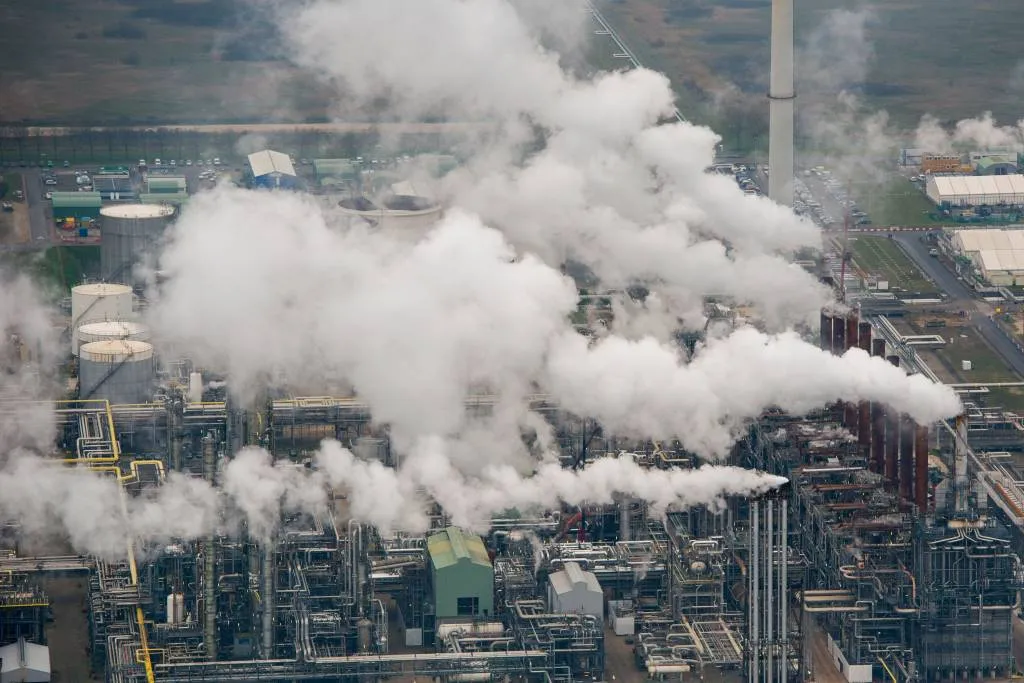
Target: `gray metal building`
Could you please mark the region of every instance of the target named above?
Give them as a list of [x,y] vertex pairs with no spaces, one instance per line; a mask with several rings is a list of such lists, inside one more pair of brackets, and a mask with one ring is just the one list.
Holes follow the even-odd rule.
[[603,619],[604,613],[604,598],[602,589],[596,575],[592,572],[583,570],[578,562],[566,562],[562,570],[549,575],[549,607],[553,613],[564,614],[584,614]]
[[126,204],[103,207],[100,212],[102,219],[101,250],[101,271],[104,281],[135,285],[134,268],[144,256],[155,247],[174,215],[174,209],[170,206],[158,204]]

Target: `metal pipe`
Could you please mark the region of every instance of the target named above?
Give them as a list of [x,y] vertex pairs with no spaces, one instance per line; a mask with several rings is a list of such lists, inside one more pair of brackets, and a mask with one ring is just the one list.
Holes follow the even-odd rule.
[[264,544],[263,551],[263,579],[262,598],[263,602],[262,625],[262,659],[272,659],[274,652],[274,633],[276,573],[276,561],[274,543],[269,541]]

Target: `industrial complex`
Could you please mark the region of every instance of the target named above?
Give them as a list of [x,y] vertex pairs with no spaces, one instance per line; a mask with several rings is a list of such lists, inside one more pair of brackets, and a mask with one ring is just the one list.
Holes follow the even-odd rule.
[[[619,412],[599,420],[515,363],[500,366],[532,424],[512,421],[514,451],[535,459],[492,467],[477,451],[508,447],[498,426],[510,406],[476,365],[534,342],[525,334],[496,349],[434,339],[429,298],[414,290],[440,271],[406,267],[409,245],[427,245],[432,266],[451,267],[444,241],[424,238],[458,211],[438,188],[466,159],[434,153],[299,159],[271,148],[210,161],[142,159],[123,167],[44,169],[36,175],[45,204],[34,205],[58,243],[98,246],[98,265],[49,310],[18,317],[22,302],[0,300],[0,484],[19,486],[13,471],[26,452],[43,463],[41,471],[81,474],[87,495],[107,495],[72,537],[0,505],[0,682],[915,683],[1020,679],[1024,669],[1024,410],[1003,404],[1024,392],[1024,322],[1016,336],[1014,315],[1024,313],[1024,229],[1013,223],[1024,205],[1024,177],[1015,150],[904,150],[898,163],[917,196],[958,227],[876,226],[825,166],[794,170],[794,0],[773,0],[768,167],[716,158],[699,181],[778,232],[830,230],[824,251],[785,236],[758,253],[745,233],[718,237],[705,204],[674,190],[669,168],[644,161],[650,176],[619,213],[599,204],[595,194],[615,192],[608,158],[593,164],[599,183],[565,170],[590,138],[565,135],[553,175],[522,173],[525,194],[555,207],[522,212],[537,230],[569,233],[579,215],[550,199],[555,193],[578,192],[568,203],[597,206],[580,230],[553,247],[553,267],[480,220],[500,254],[490,268],[522,261],[538,268],[514,283],[513,324],[476,316],[485,306],[464,291],[485,284],[486,269],[443,284],[469,305],[450,314],[452,327],[525,328],[540,307],[526,286],[548,277],[553,291],[579,307],[548,322],[538,357],[565,349],[612,350],[594,373],[567,376],[599,394],[597,376],[614,375],[623,348],[650,352],[606,389]],[[415,286],[386,292],[424,317],[399,320],[394,338],[355,319],[379,312],[370,304],[332,309],[325,289],[350,286],[343,277],[287,292],[279,309],[258,305],[296,269],[264,274],[264,264],[240,259],[268,288],[243,292],[252,306],[224,325],[264,315],[263,338],[243,340],[259,358],[270,345],[273,327],[287,328],[288,354],[311,366],[301,382],[270,361],[243,387],[236,370],[249,360],[162,338],[155,311],[171,274],[160,256],[194,207],[206,199],[300,205],[331,224],[305,245],[332,277],[337,269],[330,248],[380,238],[381,262],[400,266],[371,282],[383,291],[407,269]],[[472,426],[486,425],[467,448],[471,476],[442,458],[415,463],[443,486],[466,474],[466,486],[505,495],[481,518],[455,508],[420,480],[377,497],[378,485],[408,465],[411,438],[357,380],[359,355],[338,361],[342,383],[309,347],[324,343],[288,315],[310,298],[318,324],[353,325],[330,345],[396,346],[390,361],[409,377],[416,340],[442,347],[447,369],[467,375],[453,402]],[[686,315],[671,309],[665,341],[645,332],[606,344],[618,316],[655,311],[658,285],[674,295],[688,288],[641,262],[609,288],[577,259],[609,223],[641,221],[658,202],[691,233],[665,241],[665,258],[736,266],[738,279],[769,261],[782,289],[809,283],[801,313],[786,330],[742,296],[699,290],[681,296]],[[250,487],[266,518],[233,508],[197,533],[171,519],[141,519],[144,505],[170,492],[182,519],[231,487]],[[334,445],[350,456],[374,507],[395,510],[422,501],[421,525],[371,523],[375,519],[350,484],[334,486],[320,455]],[[745,355],[769,348],[761,367],[796,395],[826,374],[807,398],[754,397],[768,380],[745,370],[748,355],[699,363],[733,335],[755,332]],[[676,396],[661,413],[692,412],[681,424],[697,432],[706,421],[729,438],[702,451],[646,413],[645,392]],[[726,481],[687,504],[684,478],[702,472],[725,480],[741,471],[759,482],[738,495]],[[645,483],[631,490],[606,468],[602,491],[584,489],[582,474],[617,462]],[[702,384],[690,409],[678,398],[720,370],[737,407]],[[926,388],[938,389],[954,404],[941,419],[923,419]],[[672,231],[660,223],[611,240],[629,261],[629,244]],[[416,395],[404,382],[390,388],[418,412],[445,398]],[[245,457],[267,457],[262,479],[232,480]],[[1007,367],[974,379],[981,347]],[[202,242],[217,269],[237,243]],[[530,498],[563,474],[578,490]],[[785,376],[794,347],[818,364]],[[423,432],[433,440],[457,429],[440,418]],[[194,298],[219,295],[216,285],[195,277]],[[493,175],[491,202],[515,184]],[[82,536],[115,537],[93,553]],[[41,328],[59,340],[59,351],[43,350]],[[308,506],[293,493],[310,481]]]

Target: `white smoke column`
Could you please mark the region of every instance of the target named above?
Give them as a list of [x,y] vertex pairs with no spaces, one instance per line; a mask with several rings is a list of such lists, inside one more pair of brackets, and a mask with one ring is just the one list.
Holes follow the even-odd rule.
[[545,385],[567,410],[594,417],[610,431],[654,438],[678,438],[686,448],[708,457],[723,457],[741,434],[749,419],[774,406],[798,415],[840,399],[848,401],[870,400],[883,402],[925,424],[959,414],[962,409],[954,391],[918,375],[908,377],[902,370],[855,348],[839,358],[806,343],[792,332],[769,337],[751,328],[742,328],[725,338],[712,340],[685,365],[673,350],[650,339],[632,342],[610,336],[589,347],[587,340],[577,335],[566,335],[552,345]]
[[478,476],[468,477],[452,467],[446,452],[448,444],[442,439],[426,439],[417,444],[403,468],[398,470],[383,467],[378,463],[359,460],[336,442],[325,440],[317,457],[317,466],[325,472],[330,485],[346,492],[353,518],[386,530],[425,531],[429,526],[417,490],[437,501],[457,526],[485,532],[494,513],[513,508],[523,511],[554,509],[562,503],[570,505],[611,503],[617,494],[624,493],[648,501],[656,510],[705,504],[714,506],[730,495],[755,495],[783,485],[784,478],[732,467],[707,466],[694,470],[654,470],[640,467],[631,454],[598,459],[579,471],[566,470],[557,463],[542,464],[528,477],[507,466],[489,467]]
[[[718,138],[708,129],[684,124],[663,129],[658,123],[674,113],[673,93],[666,77],[644,69],[580,79],[560,67],[558,56],[542,48],[544,34],[579,25],[580,15],[547,13],[548,28],[539,32],[534,2],[502,0],[428,0],[411,4],[394,0],[317,1],[281,18],[296,60],[339,84],[343,106],[371,111],[383,98],[390,104],[386,116],[406,120],[442,113],[454,121],[485,118],[496,123],[497,134],[477,144],[467,166],[444,179],[450,200],[479,214],[487,224],[499,228],[516,248],[537,254],[556,268],[568,258],[591,267],[606,288],[619,288],[638,281],[653,284],[688,310],[705,294],[731,295],[764,308],[771,324],[778,326],[813,315],[825,297],[808,274],[789,271],[777,253],[821,245],[815,226],[762,199],[749,198],[725,178],[703,174],[712,161]],[[530,125],[544,133],[544,145],[536,146]]]
[[998,150],[1012,152],[1024,152],[1024,119],[1011,126],[1000,126],[989,111],[978,117],[957,121],[949,131],[933,116],[923,117],[916,131],[914,145],[927,153],[942,154],[969,151]]

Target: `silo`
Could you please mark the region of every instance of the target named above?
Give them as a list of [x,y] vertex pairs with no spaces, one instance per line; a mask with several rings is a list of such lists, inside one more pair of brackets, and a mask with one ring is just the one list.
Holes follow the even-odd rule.
[[80,326],[76,331],[77,345],[73,350],[73,354],[77,356],[82,345],[96,341],[101,341],[125,339],[136,341],[150,341],[150,332],[147,326],[136,322],[111,320],[105,321],[88,323]]
[[152,251],[162,236],[174,213],[173,207],[161,204],[126,204],[108,206],[101,209],[101,270],[104,280],[134,285],[134,268],[145,254]]
[[93,322],[131,319],[133,311],[133,293],[130,287],[118,284],[96,283],[76,286],[72,290],[72,312],[71,329],[73,330],[72,345],[73,351],[78,349],[77,331],[82,325]]
[[80,349],[79,372],[79,394],[81,399],[105,399],[113,403],[141,403],[150,399],[155,378],[155,365],[153,348],[149,343],[129,340],[107,340],[84,344]]

